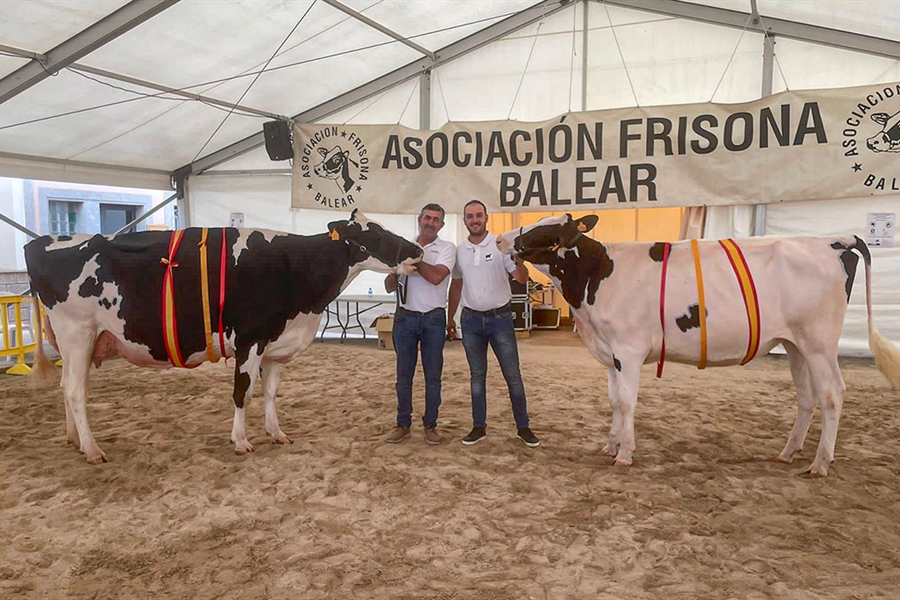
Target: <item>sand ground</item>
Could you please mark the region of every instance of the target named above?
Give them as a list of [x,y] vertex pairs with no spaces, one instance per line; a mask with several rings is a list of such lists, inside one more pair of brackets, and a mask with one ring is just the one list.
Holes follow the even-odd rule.
[[[636,421],[637,449],[633,468],[618,468],[598,452],[607,441],[610,418],[605,373],[571,332],[539,332],[519,342],[533,428],[543,444],[531,450],[518,441],[497,362],[490,362],[488,439],[472,448],[459,443],[471,425],[467,365],[459,341],[446,348],[440,446],[428,446],[416,421],[412,438],[397,446],[382,443],[394,421],[393,353],[376,349],[372,342],[318,343],[284,369],[279,404],[282,429],[296,441],[293,446],[272,445],[265,434],[261,397],[249,407],[248,434],[257,452],[237,457],[231,448],[231,364],[206,365],[193,371],[139,369],[117,359],[94,371],[88,408],[92,430],[112,462],[92,467],[66,442],[63,400],[58,388],[33,395],[27,380],[0,376],[0,598],[304,598],[564,599],[723,598],[900,598],[900,490],[898,393],[892,392],[869,361],[843,361],[847,390],[834,464],[827,479],[798,477],[812,460],[820,429],[818,410],[802,457],[789,466],[772,461],[786,442],[797,409],[786,360],[767,356],[747,366],[704,371],[669,363],[661,381],[645,366]],[[416,420],[422,416],[422,380],[417,377]]]

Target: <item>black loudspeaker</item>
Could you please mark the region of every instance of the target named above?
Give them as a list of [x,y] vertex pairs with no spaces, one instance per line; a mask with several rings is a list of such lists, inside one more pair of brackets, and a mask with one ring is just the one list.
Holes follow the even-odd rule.
[[278,120],[264,123],[265,148],[271,161],[277,161],[286,160],[293,158],[293,149],[292,145],[290,123],[286,121]]

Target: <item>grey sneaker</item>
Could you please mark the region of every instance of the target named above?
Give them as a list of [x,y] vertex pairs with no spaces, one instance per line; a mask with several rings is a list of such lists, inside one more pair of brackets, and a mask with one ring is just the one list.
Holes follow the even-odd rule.
[[485,428],[474,427],[462,440],[462,444],[467,446],[474,445],[483,440],[486,436],[486,432]]
[[523,441],[527,447],[537,447],[541,444],[539,440],[528,427],[518,429],[517,437]]
[[385,442],[390,443],[399,443],[406,439],[410,437],[410,427],[405,427],[398,426],[385,438]]
[[424,437],[427,443],[433,445],[439,445],[442,441],[441,437],[436,430],[436,426],[426,426],[424,429]]

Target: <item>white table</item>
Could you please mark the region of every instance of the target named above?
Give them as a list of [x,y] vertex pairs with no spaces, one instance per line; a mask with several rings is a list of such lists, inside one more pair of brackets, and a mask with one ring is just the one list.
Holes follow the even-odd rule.
[[[327,307],[325,313],[326,319],[325,324],[320,334],[320,341],[324,341],[324,333],[330,329],[341,329],[341,343],[346,339],[348,330],[357,328],[362,331],[363,339],[366,339],[366,328],[360,320],[360,315],[387,304],[392,308],[396,305],[396,295],[365,295],[340,295]],[[331,316],[335,317],[336,323],[331,324]]]

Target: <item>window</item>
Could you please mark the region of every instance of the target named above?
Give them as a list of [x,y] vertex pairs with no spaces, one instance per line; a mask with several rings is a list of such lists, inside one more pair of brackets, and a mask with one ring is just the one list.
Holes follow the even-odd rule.
[[[101,233],[105,235],[114,234],[136,218],[140,207],[126,205],[110,204],[100,204]],[[127,230],[127,233],[132,233],[137,229],[133,226]]]
[[49,201],[49,227],[51,235],[72,235],[76,233],[78,204],[74,202],[54,201]]

